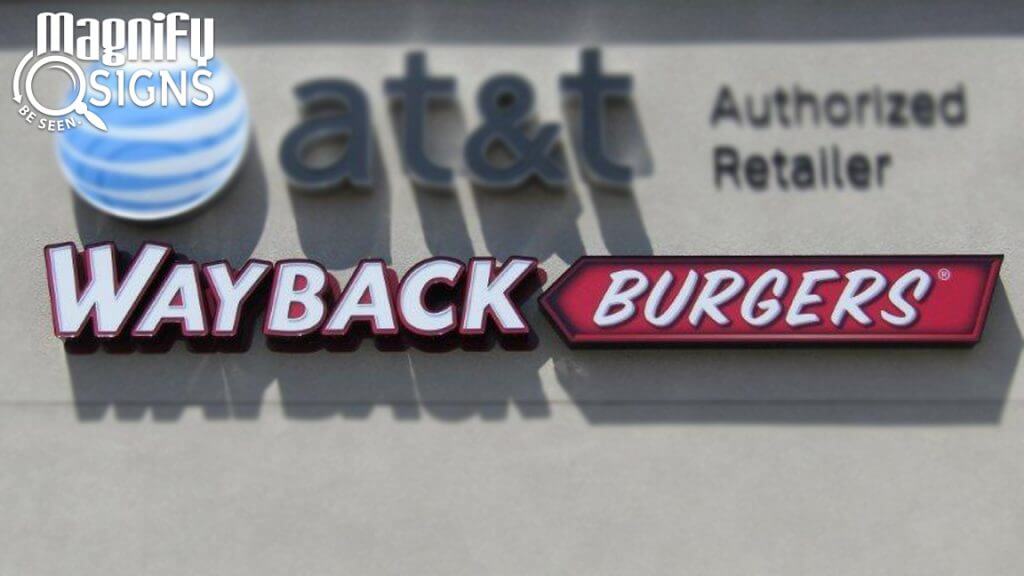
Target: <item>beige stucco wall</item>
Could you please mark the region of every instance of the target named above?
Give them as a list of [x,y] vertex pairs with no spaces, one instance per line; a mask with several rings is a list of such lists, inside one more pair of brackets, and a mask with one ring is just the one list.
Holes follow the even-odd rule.
[[[217,6],[218,54],[233,67],[249,95],[254,131],[252,153],[237,183],[208,210],[175,224],[144,227],[112,220],[75,201],[57,170],[49,137],[21,125],[13,104],[0,108],[0,163],[6,207],[0,214],[3,321],[0,333],[0,574],[277,574],[281,573],[608,574],[1017,574],[1024,563],[1024,411],[1020,357],[1024,300],[1021,69],[1021,9],[999,3],[975,10],[958,5],[825,9],[790,1],[779,10],[652,5],[572,4],[528,12],[489,5]],[[345,278],[359,257],[382,256],[400,271],[429,255],[522,254],[540,257],[553,279],[581,254],[1005,253],[1006,257],[984,339],[974,349],[715,349],[571,351],[530,304],[528,314],[542,344],[531,352],[380,353],[367,342],[357,353],[270,353],[259,338],[247,354],[193,355],[180,344],[164,355],[68,355],[51,333],[41,248],[50,242],[112,240],[131,250],[143,239],[166,241],[196,259],[311,257]],[[628,149],[650,168],[627,195],[589,188],[569,153],[575,183],[569,191],[488,195],[459,178],[454,198],[417,192],[404,176],[381,84],[400,71],[406,49],[426,46],[432,71],[457,77],[460,111],[442,132],[450,136],[478,124],[474,91],[493,73],[513,71],[532,79],[540,120],[564,122],[556,77],[576,70],[579,45],[603,43],[605,69],[633,74],[636,130],[627,130]],[[970,118],[964,129],[751,131],[707,126],[713,98],[722,82],[749,91],[794,82],[821,89],[967,87]],[[298,118],[290,88],[304,79],[334,74],[358,81],[370,97],[381,165],[375,190],[314,198],[290,194],[276,157],[279,143]],[[832,143],[895,156],[885,189],[861,193],[719,192],[712,185],[711,148],[725,142],[749,149],[809,149]],[[6,80],[29,45],[34,6],[0,5],[0,71]],[[127,15],[127,5],[89,8],[103,15]]]

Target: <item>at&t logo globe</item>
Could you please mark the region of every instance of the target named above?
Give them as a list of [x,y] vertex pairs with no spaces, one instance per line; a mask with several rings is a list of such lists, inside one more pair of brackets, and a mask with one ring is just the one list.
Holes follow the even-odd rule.
[[[249,129],[247,101],[231,70],[214,56],[214,19],[192,17],[183,12],[154,12],[150,18],[77,18],[69,12],[45,12],[37,15],[37,45],[20,60],[12,81],[13,98],[25,123],[56,135],[56,153],[61,170],[78,195],[94,207],[113,216],[134,220],[160,220],[183,214],[210,200],[229,182],[245,158]],[[52,71],[66,74],[71,87],[63,101],[58,94],[38,95],[36,77]]]
[[[233,177],[245,157],[249,134],[249,115],[245,94],[230,69],[220,59],[212,59],[206,68],[214,73],[209,84],[216,96],[208,106],[200,107],[187,100],[184,105],[172,100],[147,106],[128,101],[122,106],[109,106],[95,110],[108,129],[104,132],[88,124],[57,134],[57,157],[63,173],[80,197],[96,208],[112,215],[133,220],[160,220],[183,214],[212,199]],[[200,69],[187,59],[165,65],[190,77]],[[136,83],[136,92],[146,92],[159,79],[150,77]]]

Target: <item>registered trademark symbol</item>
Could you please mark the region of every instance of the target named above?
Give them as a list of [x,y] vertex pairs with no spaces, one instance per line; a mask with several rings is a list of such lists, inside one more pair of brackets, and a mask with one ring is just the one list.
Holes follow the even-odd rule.
[[938,278],[943,281],[949,280],[951,276],[951,271],[947,268],[941,268],[938,272]]

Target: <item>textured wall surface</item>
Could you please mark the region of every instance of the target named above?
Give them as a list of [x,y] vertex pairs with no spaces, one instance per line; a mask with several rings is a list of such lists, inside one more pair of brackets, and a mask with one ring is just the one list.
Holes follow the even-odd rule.
[[[22,125],[14,104],[0,105],[0,165],[6,209],[0,213],[3,314],[0,348],[0,572],[4,574],[547,574],[1019,574],[1024,563],[1024,384],[1020,370],[1024,308],[1022,90],[1024,10],[1010,3],[939,2],[865,8],[790,1],[772,8],[702,3],[689,9],[669,3],[528,3],[514,9],[486,3],[220,4],[182,8],[217,18],[218,48],[248,92],[254,131],[250,156],[235,184],[208,209],[176,223],[143,226],[106,218],[76,199],[56,169],[51,137]],[[982,343],[972,349],[872,348],[569,350],[530,303],[527,314],[542,343],[530,352],[379,352],[367,341],[357,352],[286,355],[269,351],[260,338],[243,354],[194,354],[180,343],[167,354],[68,354],[51,332],[42,254],[45,243],[111,240],[131,251],[143,240],[164,240],[196,260],[307,257],[319,260],[343,280],[361,257],[383,257],[401,272],[429,255],[538,256],[553,279],[581,254],[773,254],[1004,253],[1006,258]],[[566,123],[556,79],[578,69],[578,47],[602,44],[606,70],[634,76],[633,104],[616,125],[616,143],[644,170],[630,192],[612,192],[587,185],[570,146],[571,188],[500,194],[475,189],[461,176],[451,196],[415,190],[402,172],[393,119],[382,96],[383,78],[400,74],[407,49],[426,48],[432,72],[457,77],[458,105],[437,118],[438,153],[449,156],[478,121],[476,89],[493,73],[515,71],[533,81],[539,120]],[[969,118],[964,128],[755,130],[708,126],[713,100],[723,82],[744,93],[797,83],[820,90],[966,88]],[[290,193],[277,160],[278,143],[299,118],[291,87],[304,80],[332,74],[356,80],[370,96],[379,163],[374,190],[310,197]],[[711,175],[711,150],[723,142],[748,150],[810,149],[832,144],[895,157],[884,188],[862,192],[718,191]],[[33,41],[36,5],[0,5],[0,75],[6,82]],[[77,9],[98,16],[146,16],[154,7],[96,4]]]

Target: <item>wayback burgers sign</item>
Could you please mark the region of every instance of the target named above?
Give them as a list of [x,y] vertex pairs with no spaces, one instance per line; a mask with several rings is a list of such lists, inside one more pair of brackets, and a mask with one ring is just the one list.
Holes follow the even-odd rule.
[[[68,341],[151,343],[177,337],[208,345],[236,343],[259,322],[271,348],[285,350],[314,346],[346,350],[370,336],[383,348],[486,348],[495,336],[508,348],[529,347],[534,340],[521,306],[549,281],[533,256],[456,260],[437,256],[400,273],[378,259],[362,260],[343,285],[319,263],[305,260],[194,263],[162,243],[145,243],[131,256],[109,242],[80,248],[67,242],[44,248],[54,334]],[[540,307],[568,344],[618,346],[767,343],[855,344],[870,343],[973,344],[980,339],[1001,262],[1001,256],[933,256],[583,257],[540,295]],[[214,58],[214,20],[159,12],[146,19],[96,21],[63,12],[39,14],[37,46],[22,59],[11,85],[25,122],[66,134],[58,147],[62,170],[76,191],[93,207],[127,220],[159,220],[193,211],[226,185],[244,158],[249,131],[246,100],[230,72]],[[331,76],[303,83],[295,91],[302,117],[284,137],[277,156],[294,190],[320,192],[374,185],[372,128],[369,100],[358,83]],[[967,122],[967,89],[959,84],[944,91],[916,93],[911,99],[899,90],[815,93],[796,86],[775,92],[761,117],[751,111],[752,96],[736,99],[739,89],[723,85],[710,113],[713,129],[773,128],[791,129],[872,125],[958,128]],[[497,74],[479,85],[476,102],[480,118],[461,145],[464,173],[481,188],[514,191],[531,182],[558,189],[570,182],[567,167],[558,158],[560,125],[536,121],[533,85],[517,74]],[[818,154],[775,152],[769,156],[720,145],[713,155],[716,188],[804,190],[882,187],[895,161],[892,154],[842,154],[836,145]],[[555,84],[566,103],[578,109],[578,163],[587,181],[614,189],[631,186],[633,168],[608,155],[610,102],[631,98],[632,77],[604,71],[600,49],[582,50],[577,73],[562,75]],[[406,173],[420,187],[442,190],[452,187],[457,168],[431,161],[424,144],[430,104],[456,98],[456,78],[430,74],[424,52],[407,54],[404,75],[386,78],[383,93],[400,114],[398,146]],[[68,109],[44,110],[34,96],[34,72],[67,61],[80,79]],[[133,75],[127,90],[138,96],[136,79],[159,79],[142,100],[112,107],[105,79],[123,80],[127,64]],[[314,161],[311,149],[341,140],[347,145],[328,162]],[[69,58],[100,62],[87,75]]]
[[[64,340],[148,341],[177,336],[209,343],[232,342],[257,315],[272,348],[286,350],[294,343],[353,349],[363,337],[375,337],[385,349],[406,347],[443,348],[459,341],[469,350],[495,336],[510,348],[529,346],[531,330],[521,311],[523,303],[545,283],[546,275],[535,258],[473,258],[466,262],[440,257],[422,261],[400,275],[381,260],[362,260],[343,287],[322,265],[310,260],[248,261],[237,268],[224,261],[199,264],[175,255],[170,246],[146,242],[133,256],[120,253],[111,242],[78,249],[72,242],[47,246],[44,250],[54,333]],[[1003,257],[992,255],[862,256],[582,257],[539,297],[542,309],[569,345],[625,345],[783,343],[849,344],[870,343],[973,344],[980,339]]]

